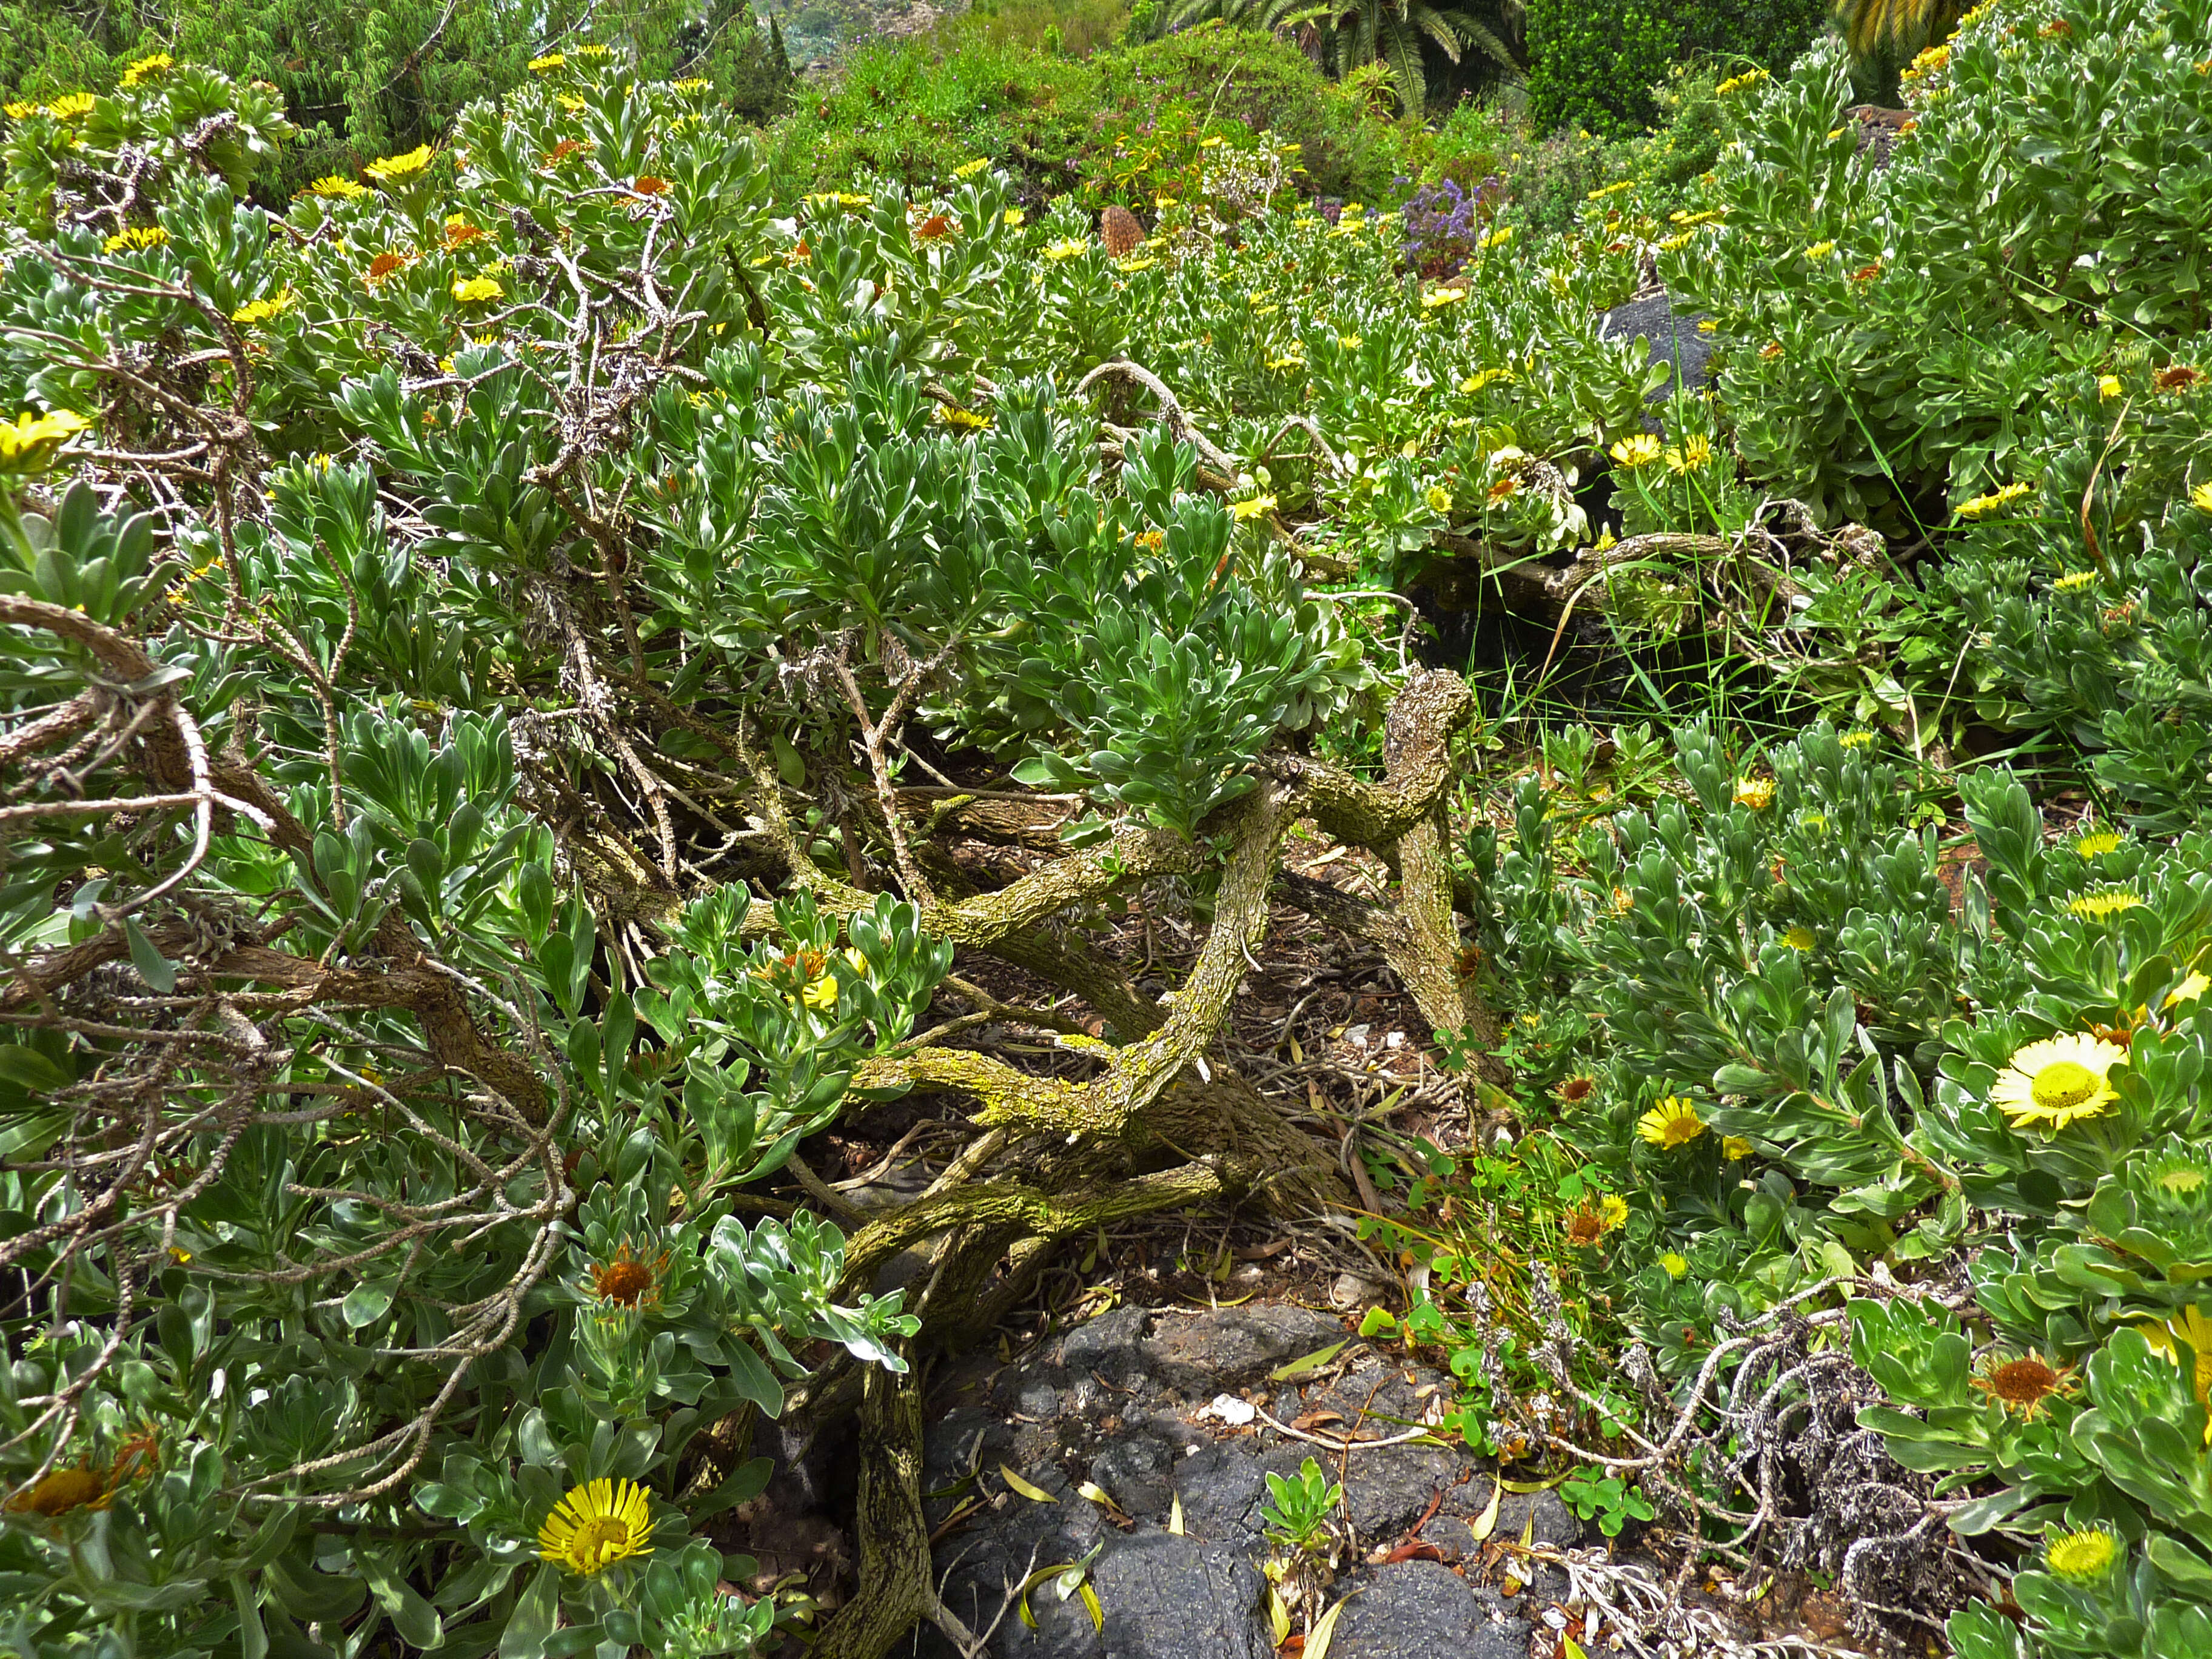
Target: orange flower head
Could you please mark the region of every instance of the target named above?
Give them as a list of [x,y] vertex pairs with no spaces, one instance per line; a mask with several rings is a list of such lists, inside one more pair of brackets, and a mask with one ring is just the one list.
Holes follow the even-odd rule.
[[12,1512],[33,1514],[50,1519],[82,1508],[105,1508],[110,1494],[106,1480],[92,1468],[82,1466],[50,1470],[28,1490],[11,1499],[8,1506]]
[[368,286],[374,289],[413,262],[410,255],[394,251],[387,251],[374,256],[364,278]]
[[590,1264],[593,1293],[598,1298],[635,1309],[658,1302],[659,1273],[669,1259],[665,1251],[651,1264],[634,1255],[629,1241],[624,1240],[606,1264]]
[[632,188],[636,194],[648,197],[659,195],[666,192],[669,187],[666,180],[656,175],[647,174],[639,176],[633,182]]
[[2040,1357],[2032,1354],[1991,1364],[1972,1380],[1972,1385],[2002,1404],[2006,1410],[2032,1419],[2048,1399],[2065,1394],[2071,1386],[2073,1369],[2057,1370]]

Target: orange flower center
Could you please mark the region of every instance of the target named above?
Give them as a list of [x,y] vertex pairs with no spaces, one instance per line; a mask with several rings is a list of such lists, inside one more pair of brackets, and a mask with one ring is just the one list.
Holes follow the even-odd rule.
[[601,1297],[635,1307],[642,1294],[653,1285],[653,1273],[643,1262],[625,1259],[619,1259],[603,1268],[595,1266],[592,1269],[596,1291]]
[[2013,1360],[1994,1369],[1990,1375],[1990,1392],[2009,1406],[2033,1406],[2053,1392],[2059,1380],[2057,1373],[2042,1359],[2032,1356]]
[[52,1518],[99,1500],[106,1492],[106,1485],[101,1477],[87,1468],[52,1470],[10,1505],[13,1509]]

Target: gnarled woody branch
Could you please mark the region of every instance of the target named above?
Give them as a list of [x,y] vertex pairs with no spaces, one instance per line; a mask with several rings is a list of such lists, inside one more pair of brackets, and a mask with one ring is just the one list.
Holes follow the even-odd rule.
[[[1346,841],[1395,853],[1407,875],[1401,902],[1376,932],[1425,1011],[1440,1027],[1494,1040],[1497,1025],[1453,968],[1457,949],[1443,817],[1453,738],[1474,714],[1473,694],[1455,674],[1419,673],[1393,702],[1386,726],[1386,779],[1371,784],[1320,763],[1293,757],[1272,757],[1259,787],[1208,820],[1208,836],[1231,843],[1211,927],[1184,984],[1169,999],[1164,1022],[1123,1046],[1097,1045],[1103,1072],[1087,1082],[1037,1078],[974,1051],[927,1047],[868,1062],[854,1079],[861,1086],[919,1085],[959,1091],[979,1101],[978,1121],[988,1127],[1109,1139],[1164,1139],[1187,1151],[1214,1151],[1211,1140],[1185,1139],[1199,1129],[1188,1099],[1169,1097],[1170,1085],[1189,1069],[1211,1080],[1206,1056],[1268,925],[1268,897],[1280,864],[1281,838],[1296,818],[1310,813]],[[998,892],[948,904],[927,897],[921,902],[924,930],[969,948],[1000,949],[1071,904],[1103,898],[1143,872],[1195,868],[1198,845],[1154,830],[1124,829],[1109,854],[1073,854]],[[833,905],[859,908],[870,898],[824,873],[802,852],[765,768],[757,771],[764,814],[799,882]],[[1304,1137],[1254,1127],[1295,1170],[1318,1163]]]
[[[476,1079],[505,1098],[532,1124],[544,1121],[547,1092],[532,1067],[480,1030],[459,988],[436,969],[397,910],[386,914],[374,935],[375,948],[391,966],[381,974],[349,974],[274,951],[230,951],[220,976],[275,983],[303,1006],[319,1001],[359,1006],[407,1006],[416,1016],[434,1056],[448,1069]],[[206,755],[194,723],[167,689],[143,694],[155,717],[143,723],[130,757],[144,780],[164,796],[182,796],[196,803],[199,845],[216,809],[243,811],[264,826],[273,842],[313,870],[313,837],[258,774],[246,766]],[[141,645],[123,634],[63,606],[19,596],[0,595],[0,622],[43,629],[84,649],[104,672],[104,695],[125,697],[155,678],[158,667]],[[119,921],[98,939],[32,958],[0,994],[0,1011],[13,1011],[129,952]],[[52,720],[45,725],[45,742],[60,741],[70,731],[71,720]],[[19,761],[27,754],[27,727],[15,734],[13,753]]]

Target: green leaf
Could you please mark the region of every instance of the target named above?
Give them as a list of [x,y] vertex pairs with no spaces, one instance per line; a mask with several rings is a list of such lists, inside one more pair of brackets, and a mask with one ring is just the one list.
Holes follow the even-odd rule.
[[1325,1366],[1344,1348],[1350,1339],[1345,1339],[1321,1349],[1291,1360],[1269,1374],[1272,1381],[1283,1382],[1318,1370]]
[[240,1623],[239,1638],[241,1659],[266,1659],[269,1650],[269,1639],[259,1613],[260,1597],[243,1576],[234,1575],[229,1583]]
[[349,1328],[359,1329],[375,1322],[387,1312],[394,1297],[396,1282],[389,1280],[365,1280],[349,1291],[341,1304],[342,1316]]
[[51,1093],[68,1085],[71,1077],[46,1055],[24,1044],[0,1045],[0,1079],[33,1093]]
[[123,923],[132,963],[143,979],[158,994],[167,994],[173,991],[176,981],[173,967],[160,952],[139,927],[135,918],[126,917]]
[[498,1659],[542,1659],[547,1642],[554,1632],[558,1611],[559,1570],[550,1563],[542,1566],[520,1597],[501,1636],[496,1651]]
[[765,1362],[749,1343],[738,1339],[726,1345],[730,1360],[730,1382],[742,1399],[749,1400],[770,1418],[779,1417],[785,1401],[781,1385]]

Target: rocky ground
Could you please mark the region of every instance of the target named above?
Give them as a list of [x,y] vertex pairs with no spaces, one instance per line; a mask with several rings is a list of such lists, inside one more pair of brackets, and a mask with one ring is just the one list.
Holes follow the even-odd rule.
[[[1079,1325],[1021,1363],[955,1375],[934,1398],[923,1486],[946,1604],[975,1631],[996,1625],[988,1650],[1001,1659],[1267,1659],[1277,1652],[1266,1613],[1265,1477],[1316,1458],[1345,1488],[1341,1564],[1323,1600],[1349,1599],[1329,1649],[1331,1659],[1520,1659],[1555,1650],[1567,1580],[1559,1567],[1535,1564],[1520,1545],[1553,1550],[1578,1541],[1579,1525],[1553,1493],[1502,1494],[1486,1546],[1474,1534],[1491,1499],[1491,1474],[1455,1441],[1422,1432],[1449,1399],[1450,1379],[1370,1348],[1334,1316],[1286,1304],[1190,1311],[1121,1307]],[[1048,1583],[1029,1595],[1034,1630],[1007,1608],[1010,1591],[1038,1567],[1079,1561],[1097,1548],[1088,1572],[1104,1624],[1097,1630],[1080,1595],[1062,1600]],[[918,1650],[947,1659],[956,1650],[931,1631]],[[1050,1498],[1023,1496],[1009,1472]],[[1295,1364],[1337,1344],[1320,1365]]]

